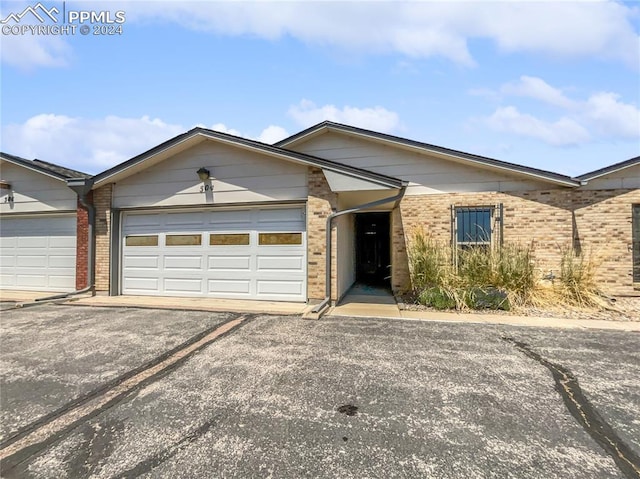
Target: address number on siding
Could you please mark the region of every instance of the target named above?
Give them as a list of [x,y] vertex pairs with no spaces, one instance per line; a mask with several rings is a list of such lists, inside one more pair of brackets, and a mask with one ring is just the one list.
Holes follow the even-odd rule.
[[200,187],[200,191],[201,193],[204,192],[213,191],[213,185],[203,185]]

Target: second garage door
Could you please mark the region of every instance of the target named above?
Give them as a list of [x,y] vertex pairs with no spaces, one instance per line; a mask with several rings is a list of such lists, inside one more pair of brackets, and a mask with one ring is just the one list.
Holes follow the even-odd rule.
[[304,207],[210,211],[126,213],[123,218],[122,233],[122,294],[137,295],[190,296],[265,300],[306,301],[306,240]]
[[0,288],[10,290],[26,290],[60,292],[74,291],[75,285],[76,255],[76,215],[36,215],[17,217],[0,217]]

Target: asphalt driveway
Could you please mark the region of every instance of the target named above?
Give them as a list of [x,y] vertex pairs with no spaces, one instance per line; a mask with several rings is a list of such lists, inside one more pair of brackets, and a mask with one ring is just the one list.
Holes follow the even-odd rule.
[[[604,331],[564,331],[499,326],[345,318],[304,321],[290,317],[258,316],[202,349],[174,369],[139,388],[115,404],[63,434],[3,472],[6,477],[292,477],[411,477],[618,478],[629,477],[568,409],[548,364],[569,369],[577,378],[590,405],[634,455],[640,453],[640,334]],[[22,401],[17,409],[27,411],[33,398],[20,399],[20,389],[14,388],[7,399]],[[520,346],[524,345],[541,356],[542,362],[528,356]],[[165,335],[171,338],[171,324],[174,311],[166,318]],[[149,330],[144,341],[132,342],[133,349],[158,334]],[[126,323],[136,322],[137,309],[119,314],[133,314]],[[161,317],[165,312],[150,316],[150,324]],[[41,353],[50,354],[51,342]]]
[[141,366],[199,333],[227,320],[231,314],[181,311],[165,311],[136,309],[90,308],[70,306],[44,305],[36,307],[3,311],[0,321],[1,328],[0,345],[0,443],[26,426],[100,387]]

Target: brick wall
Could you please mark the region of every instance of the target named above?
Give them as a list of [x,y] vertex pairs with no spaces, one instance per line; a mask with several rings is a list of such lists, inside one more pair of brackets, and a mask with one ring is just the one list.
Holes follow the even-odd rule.
[[105,293],[109,291],[110,257],[110,222],[112,189],[112,185],[108,184],[93,191],[94,204],[96,209],[96,277],[96,292],[100,292]]
[[593,254],[601,263],[598,269],[598,279],[603,288],[607,291],[618,294],[628,294],[633,292],[632,249],[632,204],[640,204],[640,189],[632,190],[597,190],[593,191],[581,190],[574,192],[576,243],[584,250]]
[[[331,191],[321,169],[310,168],[308,174],[307,230],[307,237],[308,279],[307,292],[309,300],[322,300],[325,296],[326,248],[326,220],[338,203],[336,194]],[[337,247],[336,231],[334,227],[332,241],[332,272],[332,295],[334,299],[337,288],[337,284],[335,272],[335,258]]]
[[[76,255],[76,288],[77,290],[85,288],[88,284],[88,280],[87,276],[88,272],[87,268],[88,262],[88,213],[78,200],[77,207]],[[89,192],[88,197],[89,202],[93,202],[93,192]]]
[[619,294],[631,293],[633,289],[632,278],[632,258],[629,249],[631,242],[631,204],[640,202],[640,190],[609,190],[589,191],[560,189],[555,190],[502,193],[493,192],[481,193],[461,193],[404,197],[401,203],[399,212],[393,212],[393,265],[392,285],[395,291],[405,291],[410,283],[405,240],[416,227],[422,226],[436,239],[446,244],[450,244],[451,236],[450,208],[452,204],[458,206],[474,206],[503,204],[504,241],[531,245],[541,274],[550,270],[558,272],[562,248],[575,244],[580,245],[584,251],[593,253],[599,263],[598,278],[607,292]]

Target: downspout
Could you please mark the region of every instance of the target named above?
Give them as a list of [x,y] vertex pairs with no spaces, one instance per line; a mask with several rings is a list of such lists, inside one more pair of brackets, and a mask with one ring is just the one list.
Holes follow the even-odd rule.
[[391,197],[385,198],[364,204],[345,210],[333,213],[328,216],[326,222],[326,267],[325,290],[326,294],[324,300],[312,309],[312,313],[320,314],[324,309],[328,307],[331,301],[331,277],[332,235],[332,223],[335,218],[343,215],[353,213],[365,209],[376,207],[387,203],[394,202],[394,207],[398,205],[405,193],[408,183],[403,182],[399,193]]
[[94,178],[72,178],[67,180],[67,186],[76,192],[80,204],[87,210],[88,216],[87,261],[87,286],[79,290],[71,292],[35,299],[35,301],[43,301],[61,299],[71,296],[86,293],[90,291],[94,293],[95,273],[95,223],[96,215],[95,206],[89,202],[87,197],[93,186]]

